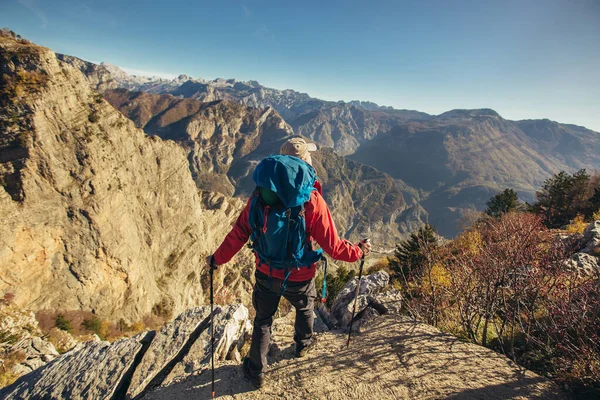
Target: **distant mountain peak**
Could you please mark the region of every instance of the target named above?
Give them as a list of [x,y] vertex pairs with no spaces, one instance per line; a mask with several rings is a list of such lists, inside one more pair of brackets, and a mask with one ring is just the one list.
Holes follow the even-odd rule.
[[485,108],[480,109],[456,109],[445,112],[437,116],[439,118],[458,118],[481,117],[497,117],[495,118],[501,117],[497,112],[491,109]]
[[394,107],[388,106],[381,106],[376,103],[369,101],[352,100],[348,102],[345,102],[341,101],[340,103],[348,104],[356,107],[371,111],[386,110],[394,110]]

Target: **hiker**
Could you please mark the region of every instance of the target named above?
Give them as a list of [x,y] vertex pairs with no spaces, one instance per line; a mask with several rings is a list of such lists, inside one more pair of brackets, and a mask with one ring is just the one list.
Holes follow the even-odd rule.
[[[244,374],[256,388],[260,388],[264,382],[264,370],[267,364],[266,357],[270,345],[271,327],[281,296],[285,297],[296,310],[295,329],[295,355],[303,358],[316,343],[316,339],[313,335],[315,284],[314,280],[317,264],[324,251],[334,259],[347,262],[355,262],[372,249],[370,243],[362,241],[358,245],[339,238],[330,212],[322,196],[321,186],[311,165],[310,151],[316,150],[315,145],[306,143],[302,138],[291,138],[280,147],[281,155],[267,157],[258,164],[253,175],[257,187],[231,230],[215,253],[206,259],[210,269],[228,262],[250,238],[256,258],[255,284],[252,298],[256,314],[249,356],[243,362]],[[313,239],[322,249],[313,250]]]

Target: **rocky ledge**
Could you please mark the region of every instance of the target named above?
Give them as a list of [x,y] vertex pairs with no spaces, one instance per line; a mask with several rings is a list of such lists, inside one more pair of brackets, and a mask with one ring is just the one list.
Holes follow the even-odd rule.
[[[111,343],[105,341],[81,343],[71,350],[40,368],[20,378],[13,384],[0,391],[0,398],[23,399],[129,399],[140,398],[153,388],[176,380],[182,376],[198,372],[210,367],[210,307],[204,306],[188,310],[158,331],[150,331]],[[215,360],[224,360],[229,355],[239,352],[251,327],[247,308],[240,304],[225,306],[216,306],[214,312]]]

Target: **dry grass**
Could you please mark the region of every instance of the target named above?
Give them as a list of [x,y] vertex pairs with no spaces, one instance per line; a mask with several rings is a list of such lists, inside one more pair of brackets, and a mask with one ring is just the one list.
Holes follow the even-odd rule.
[[0,387],[8,386],[14,382],[18,377],[11,372],[13,367],[25,361],[26,357],[25,353],[20,350],[9,353],[2,357],[0,365]]

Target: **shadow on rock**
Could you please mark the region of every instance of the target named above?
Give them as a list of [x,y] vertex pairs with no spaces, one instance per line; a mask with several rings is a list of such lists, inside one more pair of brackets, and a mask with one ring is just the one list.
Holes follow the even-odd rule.
[[[147,400],[207,399],[211,399],[211,370],[207,369],[202,371],[199,375],[194,375],[179,381],[171,383],[168,387],[159,387],[146,394],[142,399]],[[232,396],[239,394],[255,391],[256,390],[243,375],[241,365],[237,364],[233,365],[225,365],[215,368],[215,398],[220,398],[223,396]]]

